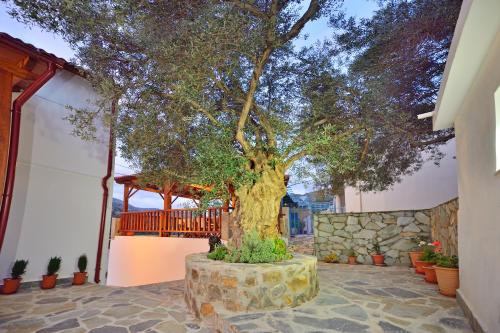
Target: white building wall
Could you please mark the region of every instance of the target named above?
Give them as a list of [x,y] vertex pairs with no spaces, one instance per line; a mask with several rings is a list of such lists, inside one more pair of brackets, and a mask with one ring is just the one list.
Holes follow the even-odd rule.
[[109,272],[107,282],[108,285],[125,287],[157,283],[184,279],[185,275],[185,257],[190,254],[204,252],[208,252],[209,246],[208,239],[202,238],[188,238],[145,236],[116,236],[111,242],[109,258]]
[[[103,190],[101,186],[101,179],[106,174],[109,131],[103,127],[99,133],[100,143],[88,142],[71,135],[72,125],[63,118],[71,112],[65,106],[70,105],[77,107],[92,107],[97,96],[91,86],[85,79],[60,69],[53,78],[36,93],[25,105],[22,112],[20,142],[15,185],[8,226],[4,246],[0,255],[0,275],[7,276],[14,259],[29,259],[29,265],[23,281],[40,280],[45,271],[50,256],[62,256],[62,265],[59,274],[60,278],[70,277],[76,269],[77,258],[82,254],[87,254],[89,261],[88,270],[91,281],[95,267]],[[104,280],[107,264],[107,251],[109,226],[106,227],[101,276]],[[112,181],[109,181],[110,197],[108,208],[109,224],[111,212]]]
[[485,332],[500,332],[500,292],[496,286],[500,285],[500,261],[498,257],[500,250],[500,172],[496,171],[495,163],[495,112],[494,95],[500,84],[500,31],[490,48],[472,87],[462,105],[455,122],[457,144],[459,199],[458,248],[460,263],[460,294],[479,321]]
[[345,188],[345,206],[346,212],[364,212],[387,211],[402,210],[425,209],[431,208],[449,200],[457,197],[458,193],[457,182],[457,168],[455,139],[442,146],[442,152],[446,154],[438,166],[432,161],[428,161],[423,165],[421,169],[412,175],[404,176],[401,182],[396,184],[386,191],[376,192],[361,192],[361,199],[357,188],[351,187]]

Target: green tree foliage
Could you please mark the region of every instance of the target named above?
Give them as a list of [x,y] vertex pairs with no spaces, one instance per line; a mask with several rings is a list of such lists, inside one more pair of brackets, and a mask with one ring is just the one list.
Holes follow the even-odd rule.
[[[161,185],[166,180],[209,185],[213,187],[212,196],[225,196],[229,184],[233,185],[240,200],[236,212],[246,232],[260,222],[275,225],[265,229],[269,236],[275,234],[279,201],[284,194],[283,173],[299,160],[306,160],[323,180],[322,184],[332,189],[362,181],[366,188],[383,189],[397,181],[399,176],[417,169],[422,161],[420,153],[437,145],[434,141],[444,137],[432,133],[428,122],[417,123],[416,114],[430,109],[434,99],[425,92],[429,84],[435,90],[439,82],[457,10],[441,9],[430,0],[394,1],[378,11],[373,19],[357,22],[343,18],[339,10],[340,0],[253,0],[136,1],[120,0],[83,0],[79,1],[47,0],[19,1],[13,0],[10,13],[22,22],[35,23],[46,29],[60,33],[76,50],[78,61],[90,73],[90,80],[104,97],[118,100],[118,114],[113,120],[121,154],[142,173],[144,181]],[[344,30],[336,42],[296,50],[292,44],[307,23],[326,15],[332,16],[331,24]],[[109,108],[103,106],[98,113],[76,109],[70,119],[78,136],[92,137],[97,118],[110,119]],[[337,68],[335,61],[348,53],[352,61],[348,74]],[[412,84],[418,86],[419,94],[412,97],[407,96]],[[418,59],[405,53],[414,49],[423,53]],[[443,2],[448,9],[457,2],[447,0]],[[257,202],[260,206],[244,205],[243,201]],[[416,29],[426,23],[432,30]],[[262,202],[268,202],[272,209],[265,209]],[[430,71],[430,82],[425,81],[429,76],[420,71]],[[402,66],[407,59],[409,68]],[[432,66],[435,57],[438,65]]]
[[[334,43],[327,48],[331,56],[343,58],[347,68],[346,83],[341,85],[348,90],[350,109],[364,128],[357,138],[357,146],[362,148],[357,162],[359,166],[348,169],[334,168],[320,160],[318,164],[321,183],[339,187],[358,184],[363,190],[382,190],[399,180],[401,175],[411,173],[419,169],[426,158],[433,159],[437,164],[442,157],[438,147],[455,136],[452,130],[432,132],[432,118],[418,120],[417,115],[434,110],[441,79],[462,1],[458,0],[402,0],[398,1],[381,1],[382,5],[371,18],[360,20],[334,15],[330,22],[338,31]],[[315,89],[309,90],[311,102],[321,108],[339,101],[334,93],[338,90],[337,83],[326,87],[313,82]],[[319,83],[329,82],[320,78]],[[322,93],[324,89],[329,90],[327,94]],[[328,79],[333,82],[332,75]]]

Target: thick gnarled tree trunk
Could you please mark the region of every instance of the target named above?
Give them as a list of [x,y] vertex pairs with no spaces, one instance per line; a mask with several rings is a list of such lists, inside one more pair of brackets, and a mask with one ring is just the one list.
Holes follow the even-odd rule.
[[279,236],[278,223],[281,200],[286,193],[286,186],[284,180],[284,169],[280,167],[270,167],[265,163],[260,172],[260,176],[255,183],[239,187],[235,194],[237,198],[235,209],[232,214],[232,224],[231,228],[230,241],[232,245],[238,247],[241,243],[243,234],[256,229],[262,237],[272,237]]

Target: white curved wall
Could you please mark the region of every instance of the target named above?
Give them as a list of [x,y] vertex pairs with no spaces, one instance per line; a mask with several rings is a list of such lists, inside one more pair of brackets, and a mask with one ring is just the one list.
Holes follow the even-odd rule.
[[426,209],[434,207],[458,196],[457,177],[457,168],[455,138],[442,147],[442,152],[446,154],[438,167],[431,161],[426,162],[418,172],[408,176],[404,176],[401,182],[396,184],[391,188],[385,191],[379,192],[363,192],[360,199],[359,191],[356,188],[350,187],[345,188],[345,202],[346,212],[365,212],[386,211],[405,210]]
[[[93,276],[96,257],[102,198],[101,178],[106,174],[108,143],[108,131],[102,127],[99,133],[101,143],[86,142],[70,134],[73,126],[63,118],[69,114],[68,105],[92,108],[97,96],[88,82],[82,78],[60,69],[53,78],[36,93],[23,107],[22,114],[19,152],[13,198],[5,241],[0,256],[0,271],[1,277],[7,276],[14,259],[29,259],[29,266],[23,281],[40,280],[46,269],[47,262],[51,256],[61,256],[63,260],[59,277],[70,277],[75,270],[78,256],[85,253],[89,260],[89,281]],[[107,240],[104,247],[101,279],[104,279],[106,271]],[[112,180],[107,184],[110,188],[109,213],[111,208]]]

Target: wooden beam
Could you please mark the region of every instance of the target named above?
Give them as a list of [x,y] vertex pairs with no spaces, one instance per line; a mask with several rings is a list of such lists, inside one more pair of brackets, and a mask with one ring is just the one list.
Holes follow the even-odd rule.
[[27,70],[16,65],[13,65],[12,63],[0,60],[0,69],[10,73],[15,76],[26,80],[35,80],[38,76],[35,74]]
[[12,90],[12,74],[5,71],[0,70],[0,193],[3,193],[6,169],[7,164],[10,130],[10,125]]
[[128,184],[124,184],[124,188],[123,205],[123,212],[128,212],[128,204],[129,198],[130,186]]
[[165,183],[163,187],[164,206],[164,210],[168,210],[172,209],[172,184],[168,183]]

